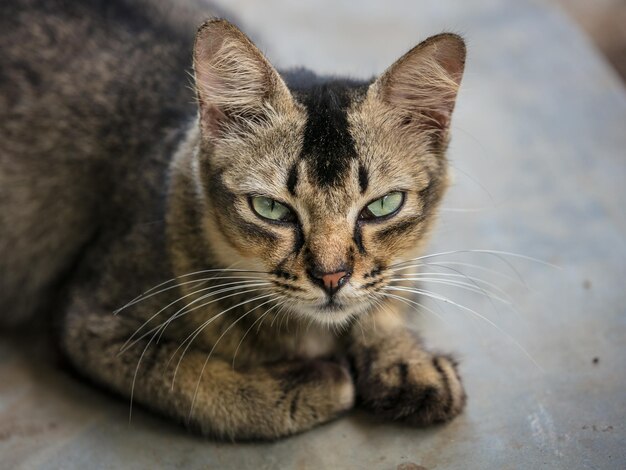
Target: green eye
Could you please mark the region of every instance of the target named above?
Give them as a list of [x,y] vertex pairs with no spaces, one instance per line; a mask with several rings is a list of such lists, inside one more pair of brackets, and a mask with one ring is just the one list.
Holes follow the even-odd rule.
[[404,200],[404,193],[398,191],[388,193],[388,194],[372,202],[366,206],[358,217],[363,220],[371,220],[388,216],[396,212],[401,206]]
[[273,199],[261,196],[251,197],[251,206],[256,214],[263,218],[275,221],[281,221],[288,222],[293,221],[293,214],[288,207]]

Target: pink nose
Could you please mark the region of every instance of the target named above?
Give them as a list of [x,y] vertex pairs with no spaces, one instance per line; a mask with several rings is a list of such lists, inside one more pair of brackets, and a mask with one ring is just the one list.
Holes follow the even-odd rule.
[[339,271],[334,273],[323,274],[321,277],[325,290],[330,294],[332,294],[335,292],[344,284],[348,277],[348,273],[345,271]]

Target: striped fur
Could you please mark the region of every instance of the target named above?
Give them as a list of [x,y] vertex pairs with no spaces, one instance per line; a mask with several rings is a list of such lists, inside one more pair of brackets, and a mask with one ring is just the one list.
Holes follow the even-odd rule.
[[[70,7],[60,1],[20,0],[1,12],[21,20],[4,28],[1,37],[4,81],[0,81],[3,117],[0,162],[0,222],[9,229],[0,234],[0,298],[4,319],[26,318],[32,311],[56,305],[62,316],[61,345],[74,367],[94,382],[209,435],[234,439],[272,439],[300,432],[341,415],[357,404],[385,417],[422,425],[449,420],[462,410],[465,398],[454,359],[429,353],[401,321],[400,307],[380,295],[394,262],[418,254],[426,242],[447,183],[445,151],[452,112],[463,69],[464,47],[461,38],[447,34],[431,38],[407,53],[376,80],[368,82],[317,76],[303,69],[279,73],[243,33],[225,20],[206,21],[192,39],[183,8],[170,25],[158,14],[169,9],[162,3],[90,0]],[[367,204],[391,191],[403,191],[403,205],[394,216],[372,222],[358,217]],[[290,222],[268,221],[253,213],[251,197],[270,196],[294,211]],[[345,271],[347,281],[330,298],[317,275]],[[197,106],[192,106],[183,74],[186,67],[193,68]],[[45,24],[54,41],[45,41],[30,32],[30,24]],[[91,39],[78,41],[69,32],[78,29]],[[45,158],[56,164],[43,168],[37,163]],[[146,294],[111,314],[141,292]]]

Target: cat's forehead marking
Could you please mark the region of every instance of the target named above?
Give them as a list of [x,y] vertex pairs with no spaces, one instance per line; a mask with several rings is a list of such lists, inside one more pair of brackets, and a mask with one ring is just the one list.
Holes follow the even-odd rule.
[[355,84],[345,81],[333,80],[318,84],[305,89],[297,90],[296,96],[305,109],[307,114],[300,157],[306,162],[313,181],[320,187],[334,187],[342,183],[350,170],[352,162],[357,156],[354,140],[349,128],[348,111],[356,99],[365,94],[365,87],[361,84]]
[[363,164],[364,163],[359,163],[358,173],[359,181],[359,185],[361,194],[363,194],[367,189],[369,185],[369,174],[366,168]]
[[288,191],[292,196],[296,196],[296,188],[298,181],[298,162],[295,162],[290,169],[288,173],[287,182],[287,187]]

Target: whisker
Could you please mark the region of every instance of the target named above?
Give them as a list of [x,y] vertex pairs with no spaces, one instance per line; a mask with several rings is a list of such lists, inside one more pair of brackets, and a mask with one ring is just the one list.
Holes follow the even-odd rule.
[[[388,269],[393,272],[412,268],[425,266],[427,264],[421,261],[425,259],[429,259],[434,257],[445,256],[458,253],[468,253],[471,251],[465,251],[461,250],[459,251],[455,251],[443,252],[430,255],[426,255],[412,259],[403,262],[392,264]],[[500,256],[494,255],[498,258],[508,266],[516,275],[521,282],[526,285],[522,277],[520,272],[514,267],[512,263]],[[418,261],[418,264],[405,265],[408,263],[413,263],[415,262]]]
[[412,292],[416,294],[422,295],[456,306],[456,307],[469,312],[477,316],[503,334],[530,359],[532,363],[542,371],[544,370],[519,342],[518,342],[509,334],[488,318],[472,309],[432,292],[419,289],[407,290],[392,286],[384,287],[385,290],[395,290]]
[[[484,290],[482,291],[474,289],[473,286],[469,285],[466,286],[462,285],[449,283],[448,285],[472,292],[478,294],[484,295],[489,301],[493,307],[495,312],[498,314],[500,313],[499,311],[493,302],[491,296],[487,294]],[[511,303],[505,300],[498,297],[494,296],[494,299],[498,300],[504,303],[511,308],[515,309],[514,308]],[[407,292],[413,292],[413,288],[409,287],[399,286],[393,286],[398,288]],[[436,283],[436,281],[431,281]],[[441,284],[446,284],[445,282]]]
[[[280,315],[280,314],[287,306],[289,299],[287,298],[283,303],[276,314],[276,315]],[[257,327],[256,333],[258,334],[263,323],[266,317],[267,316],[263,316],[263,318]]]
[[473,282],[471,284],[482,290],[481,286],[476,284],[483,284],[495,290],[500,294],[509,300],[513,300],[511,297],[506,291],[496,284],[477,277],[465,274],[459,271],[456,273],[428,272],[422,272],[402,274],[395,274],[400,277],[390,279],[399,281],[404,279],[413,280],[420,280],[424,277],[430,276],[443,277],[444,279],[461,277]]
[[[452,271],[457,275],[461,276],[468,280],[475,286],[488,298],[491,305],[496,313],[499,313],[497,306],[493,302],[483,287],[478,285],[478,281],[484,284],[490,286],[510,300],[512,300],[510,296],[495,284],[491,283],[480,278],[474,276],[470,276],[455,268],[448,266],[444,265],[440,265],[439,267],[447,270]],[[510,306],[515,313],[521,316],[519,312],[515,306],[510,302],[503,302]],[[449,273],[440,273],[439,275],[444,276],[444,275],[453,276]]]
[[506,279],[510,281],[526,287],[531,290],[526,283],[519,280],[514,277],[502,272],[475,264],[463,262],[453,261],[443,261],[439,262],[422,263],[427,266],[439,267],[447,265],[452,265],[472,268],[478,270],[486,272]]
[[[274,297],[270,299],[247,311],[236,320],[230,324],[228,328],[223,332],[218,339],[214,344],[209,354],[209,358],[215,349],[217,345],[224,335],[236,324],[247,315],[257,309],[267,304],[276,300],[285,297],[279,294],[274,294]],[[275,307],[281,304],[276,304],[264,313],[266,314]],[[253,325],[257,322],[255,321]]]
[[[129,411],[129,424],[132,419],[132,415],[135,385],[141,363],[145,354],[154,340],[158,332],[158,327],[150,339],[143,350],[138,360],[134,373],[131,387]],[[177,365],[172,382],[172,389],[173,389],[176,373],[184,355],[191,344],[191,341],[183,353]],[[204,324],[203,328],[211,322],[211,320],[231,309],[239,305],[239,304],[228,309],[213,317],[207,322]],[[131,347],[155,329],[148,332],[144,335],[133,342],[129,347]],[[166,365],[167,367],[184,342],[174,351],[173,356],[172,356]],[[215,300],[220,300],[226,297],[231,297],[242,293],[235,293]],[[243,304],[260,299],[258,297],[242,303]],[[254,289],[244,292],[246,293],[261,290],[259,289]],[[208,302],[208,303],[193,309],[199,308],[213,302]],[[192,341],[198,335],[196,334],[192,339]],[[127,348],[119,352],[123,353]]]
[[181,308],[169,318],[159,325],[156,326],[146,332],[141,336],[133,341],[129,344],[130,339],[124,344],[120,350],[121,354],[132,347],[151,333],[155,332],[155,335],[162,329],[158,340],[160,340],[165,330],[170,323],[192,311],[196,310],[212,303],[220,301],[224,299],[243,294],[256,291],[261,289],[254,289],[237,292],[212,300],[201,305],[185,311],[190,305],[200,300],[203,300],[211,296],[216,294],[239,289],[245,289],[252,287],[271,285],[271,283],[264,283],[260,284],[248,284],[224,289],[204,295]]
[[311,316],[308,318],[309,320],[305,329],[304,335],[306,336],[307,335],[314,320],[315,319]]
[[250,276],[225,276],[223,277],[215,277],[205,278],[183,282],[179,282],[174,285],[167,287],[151,293],[147,292],[136,298],[113,312],[114,315],[118,315],[121,311],[157,295],[179,287],[185,285],[199,283],[204,283],[215,280],[224,279],[233,279],[231,280],[239,279],[262,280],[265,278],[258,276],[254,277]]
[[[407,299],[401,296],[397,296],[399,300],[408,305],[412,308],[416,308],[418,306],[426,310],[430,313],[436,316],[436,317],[446,323],[446,319],[439,315],[427,306],[423,304],[412,299]],[[395,309],[391,309],[384,305],[383,307],[386,312],[396,317],[400,316],[400,312]],[[394,294],[384,293],[380,293],[381,296],[395,295]],[[410,303],[413,302],[413,304]]]
[[[491,298],[484,288],[478,285],[476,281],[484,283],[488,285],[492,283],[472,276],[469,276],[454,268],[447,266],[442,265],[440,268],[449,270],[453,271],[458,275],[467,279],[475,286],[488,298],[490,303],[495,311],[499,313],[497,306],[493,302]],[[427,273],[429,274],[433,274],[438,276],[442,276],[446,275],[453,276],[448,273]],[[508,294],[504,293],[500,288],[492,284],[492,286],[497,290],[503,292],[504,296],[508,298]],[[415,273],[414,276],[423,276],[425,273]],[[515,311],[515,309],[509,302],[505,301],[505,303],[509,304]]]
[[412,307],[419,307],[425,309],[434,315],[440,320],[445,323],[449,323],[450,322],[436,312],[425,305],[419,302],[415,301],[411,299],[407,299],[398,295],[387,293],[380,293],[380,295],[398,300]]
[[276,314],[272,320],[270,324],[270,328],[272,328],[275,322],[280,316],[281,313],[283,313],[282,310]]
[[478,250],[470,250],[471,252],[478,253],[482,253],[495,255],[508,256],[538,263],[555,269],[561,270],[563,269],[559,266],[537,258],[517,253],[504,251],[496,250],[476,249]]
[[172,388],[173,388],[178,369],[187,351],[195,339],[202,331],[208,325],[226,313],[236,308],[247,304],[276,294],[271,293],[259,296],[248,299],[230,307],[213,316],[203,323],[182,342],[174,352],[167,364],[167,366],[186,342],[187,345],[182,352],[174,372],[172,380]]
[[[492,203],[494,203],[495,208],[495,199],[488,189],[477,179],[451,162],[450,166],[454,168],[454,170],[459,172],[465,176],[471,181],[481,188],[488,196]],[[461,128],[460,131],[464,132],[471,137],[475,138]],[[479,143],[481,146],[483,145]],[[455,128],[459,129],[458,127]]]
[[446,285],[458,287],[477,294],[482,294],[489,298],[500,301],[508,306],[513,306],[512,302],[493,293],[493,292],[486,290],[481,287],[476,287],[475,285],[456,280],[432,278],[419,276],[414,277],[392,278],[391,281],[399,282],[404,281],[416,281]]
[[129,416],[129,424],[132,420],[132,416],[134,397],[134,393],[136,381],[140,367],[142,361],[145,354],[149,348],[151,344],[154,339],[154,334],[146,345],[141,354],[138,360],[133,376],[130,395]]
[[224,330],[212,347],[204,362],[199,375],[193,395],[189,413],[188,420],[190,421],[192,416],[195,403],[201,380],[205,369],[215,349],[220,341],[228,331],[229,331],[241,320],[249,314],[262,306],[273,301],[283,296],[274,294],[276,295],[274,297],[247,311],[230,324],[226,330]]
[[279,333],[280,331],[282,326],[283,320],[287,319],[286,325],[286,329],[288,333],[288,320],[289,318],[288,311],[285,311],[285,313],[281,318],[278,328]]
[[523,281],[518,271],[505,257],[506,256],[523,259],[534,262],[554,268],[559,269],[562,268],[542,260],[525,255],[509,252],[496,250],[476,249],[469,249],[467,250],[454,250],[426,255],[425,255],[398,263],[393,264],[388,268],[393,268],[413,262],[431,258],[466,253],[476,253],[492,255],[500,259],[510,267],[518,276]]
[[[264,318],[274,309],[285,304],[288,300],[285,300],[276,304],[269,309],[260,316],[255,321],[246,331],[239,342],[237,346],[233,355],[232,366],[233,370],[235,367],[235,363],[236,357],[241,346],[248,333],[253,329],[256,324]],[[282,298],[286,298],[283,295]]]
[[[216,285],[203,288],[193,291],[185,295],[180,297],[173,301],[169,304],[161,309],[155,314],[146,321],[143,325],[138,328],[140,331],[145,325],[151,321],[158,315],[176,303],[188,297],[208,290],[217,289],[223,288],[223,287],[241,284],[254,283],[261,281],[260,277],[259,279],[239,281],[228,283],[223,283]],[[199,281],[190,281],[183,283],[178,284],[167,289],[177,288],[181,285],[187,284],[193,282],[207,282],[207,280],[207,278]],[[235,278],[225,277],[223,278],[212,278],[208,279],[209,280],[218,279],[233,279]],[[221,291],[217,291],[213,293],[218,293]]]
[[169,283],[177,281],[179,279],[205,273],[216,272],[216,273],[227,272],[255,273],[262,274],[269,274],[262,271],[248,270],[244,270],[224,268],[214,269],[202,270],[178,276],[165,281],[149,289],[140,295],[121,307],[113,311],[113,314],[116,315],[123,310],[130,306],[135,304],[139,300],[143,297],[155,290]]
[[[159,339],[164,333],[169,324],[178,318],[183,316],[190,312],[206,306],[210,304],[215,303],[218,299],[214,299],[208,302],[192,308],[193,309],[188,309],[191,305],[197,302],[201,301],[214,295],[213,293],[209,294],[206,294],[195,300],[191,302],[185,307],[183,308],[181,313],[177,317],[173,317],[167,321],[163,328],[163,330],[159,335]],[[218,300],[231,297],[244,294],[249,292],[253,292],[257,290],[262,290],[266,288],[266,286],[270,286],[273,284],[266,282],[260,282],[262,283],[247,284],[242,286],[238,286],[228,289],[231,290],[235,290],[243,288],[247,289],[253,287],[261,289],[254,289],[240,292],[236,292],[227,296],[223,297]]]

